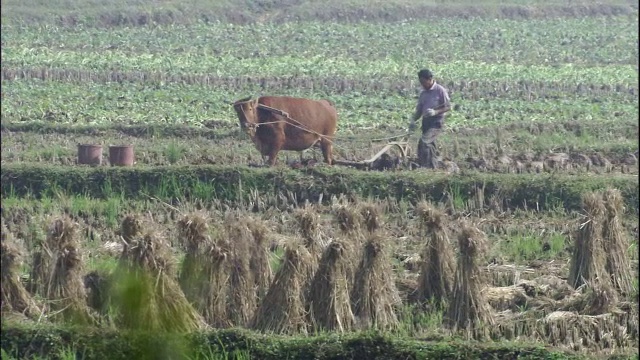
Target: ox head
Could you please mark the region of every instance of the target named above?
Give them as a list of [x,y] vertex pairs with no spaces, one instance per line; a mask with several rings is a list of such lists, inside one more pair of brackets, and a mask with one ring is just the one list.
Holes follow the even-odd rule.
[[258,99],[252,99],[249,97],[238,100],[233,103],[234,110],[236,111],[240,124],[242,130],[246,133],[252,137],[255,136],[255,132],[258,124]]

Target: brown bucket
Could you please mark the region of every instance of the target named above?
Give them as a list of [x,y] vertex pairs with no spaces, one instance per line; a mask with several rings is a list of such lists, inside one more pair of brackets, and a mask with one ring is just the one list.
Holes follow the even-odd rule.
[[124,145],[120,146],[109,146],[109,159],[111,166],[132,166],[134,163],[134,153],[132,145]]
[[98,166],[102,164],[102,153],[103,149],[102,145],[86,144],[78,144],[78,154],[77,163],[87,165]]

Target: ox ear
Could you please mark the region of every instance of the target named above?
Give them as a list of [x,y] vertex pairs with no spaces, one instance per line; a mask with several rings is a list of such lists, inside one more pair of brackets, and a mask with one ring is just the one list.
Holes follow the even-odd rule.
[[253,98],[250,96],[248,97],[243,98],[233,101],[234,102],[227,100],[229,99],[225,99],[225,102],[230,103],[228,104],[234,105],[238,103],[242,103],[250,101]]

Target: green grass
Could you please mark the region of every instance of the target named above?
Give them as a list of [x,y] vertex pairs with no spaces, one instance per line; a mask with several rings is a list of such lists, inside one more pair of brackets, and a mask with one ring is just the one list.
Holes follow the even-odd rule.
[[562,204],[565,209],[580,209],[581,195],[586,191],[600,189],[610,186],[618,188],[622,191],[629,212],[637,212],[637,180],[630,176],[609,174],[605,176],[576,176],[557,174],[485,174],[472,172],[458,175],[404,171],[390,173],[378,172],[365,172],[340,168],[319,168],[301,171],[278,168],[254,168],[231,166],[180,166],[117,168],[92,168],[21,165],[3,165],[1,170],[2,182],[2,196],[48,196],[81,194],[96,198],[109,198],[115,195],[131,200],[147,199],[151,196],[166,201],[199,199],[203,201],[219,200],[235,202],[250,200],[250,191],[254,190],[268,201],[276,199],[274,192],[293,193],[299,201],[316,202],[321,193],[328,202],[331,195],[350,194],[366,197],[391,197],[399,200],[416,201],[422,198],[440,201],[449,190],[458,187],[467,204],[474,199],[478,187],[484,188],[483,199],[490,199],[495,193],[507,208],[530,208],[546,210]]
[[187,150],[183,144],[179,144],[175,142],[170,142],[166,147],[165,151],[165,155],[168,160],[170,164],[174,164],[178,162],[184,155]]
[[509,261],[519,265],[528,263],[533,260],[548,260],[562,258],[559,255],[564,253],[568,246],[566,236],[558,233],[553,233],[546,238],[535,234],[519,234],[509,235],[504,239],[499,240],[499,251],[496,252]]
[[[329,20],[346,22],[375,21],[399,21],[408,18],[438,19],[444,17],[473,17],[526,19],[531,18],[568,18],[586,16],[601,16],[613,13],[632,14],[638,9],[629,0],[608,0],[604,5],[583,1],[576,2],[565,0],[551,3],[540,0],[533,1],[511,0],[507,2],[499,2],[492,0],[483,0],[472,2],[466,0],[443,3],[435,0],[423,0],[413,1],[403,0],[381,1],[351,0],[347,2],[340,0],[331,0],[320,3],[308,1],[297,2],[252,0],[240,1],[219,0],[215,2],[203,0],[192,0],[187,4],[174,0],[164,0],[153,5],[143,0],[125,0],[106,3],[93,0],[84,2],[76,0],[54,1],[49,3],[38,0],[19,1],[15,0],[4,0],[2,18],[3,23],[31,24],[37,22],[68,26],[79,25],[88,27],[141,26],[152,24],[191,24],[201,22],[211,23],[216,21],[242,23],[249,22],[273,22],[278,23],[294,21]],[[576,9],[576,3],[583,6]]]
[[444,333],[443,322],[443,317],[446,310],[435,307],[430,303],[431,311],[426,311],[421,307],[417,305],[407,305],[400,308],[397,314],[399,321],[399,329],[395,331],[401,336],[416,337],[428,336],[434,338],[442,337]]
[[92,271],[96,271],[100,274],[109,274],[113,272],[117,268],[118,262],[117,258],[112,257],[108,257],[92,257],[87,260],[87,270],[86,268],[87,273]]
[[266,360],[277,359],[326,359],[343,360],[356,358],[379,359],[416,359],[505,358],[532,359],[589,359],[590,357],[545,348],[539,345],[521,342],[486,343],[466,342],[451,338],[443,338],[438,341],[422,341],[375,332],[365,332],[345,335],[327,334],[305,337],[266,336],[243,330],[217,330],[199,334],[173,335],[131,331],[116,333],[111,330],[55,327],[3,326],[3,337],[2,348],[10,355],[16,346],[26,341],[30,342],[30,349],[20,348],[21,354],[30,350],[32,355],[39,356],[43,353],[55,354],[72,349],[85,355],[84,359],[104,359],[107,352],[110,359],[144,359],[170,352],[176,359],[197,357],[207,359],[236,359],[257,358]]
[[[266,91],[255,85],[231,88],[202,86],[197,84],[185,85],[169,82],[160,87],[147,83],[97,83],[87,82],[76,84],[63,81],[48,81],[28,80],[12,81],[2,80],[4,94],[2,120],[4,124],[37,121],[48,123],[81,126],[103,126],[107,124],[130,125],[151,124],[161,126],[201,126],[213,120],[233,125],[238,120],[228,102],[249,95],[264,95]],[[460,91],[462,76],[444,80],[446,86],[452,90],[452,101],[461,107],[448,116],[446,124],[451,128],[488,125],[507,124],[518,122],[559,122],[577,120],[590,122],[629,121],[638,117],[637,99],[621,91],[610,91],[604,96],[595,93],[589,94],[566,95],[567,100],[559,101],[550,98],[522,99],[508,98],[507,91],[497,90],[496,95],[485,95],[485,90]],[[349,129],[376,126],[383,124],[406,127],[407,117],[415,105],[415,100],[412,80],[397,80],[401,91],[386,87],[377,91],[354,89],[341,93],[329,82],[323,86],[324,79],[310,81],[321,85],[311,89],[309,85],[287,87],[287,81],[276,81],[276,85],[267,92],[271,94],[318,98],[328,98],[335,102],[339,115],[339,135]],[[508,80],[515,91],[511,94],[530,93],[514,80]],[[366,89],[367,84],[362,83],[358,85]],[[97,102],[94,98],[98,96],[103,98]],[[597,106],[593,106],[594,101],[600,102]],[[544,94],[546,89],[537,92]]]
[[270,266],[272,273],[275,274],[279,271],[282,265],[284,253],[284,248],[283,250],[280,246],[274,250],[275,251],[270,252],[270,259],[269,257]]
[[[583,17],[558,21],[554,19],[503,20],[445,18],[385,23],[347,23],[320,21],[234,25],[228,23],[165,25],[103,30],[84,27],[3,25],[3,33],[8,34],[2,48],[3,66],[3,123],[40,121],[79,125],[122,124],[163,124],[199,126],[213,119],[232,123],[237,120],[227,102],[241,97],[266,93],[331,99],[336,103],[341,119],[341,130],[384,124],[406,126],[406,118],[413,108],[418,85],[415,73],[425,65],[423,49],[405,44],[419,44],[427,33],[436,39],[429,44],[429,63],[439,80],[449,88],[454,102],[462,108],[450,114],[447,125],[453,127],[522,122],[581,120],[604,121],[614,116],[624,119],[637,119],[637,53],[631,45],[638,42],[637,16],[614,16],[605,18]],[[447,32],[432,34],[434,28],[448,28]],[[9,80],[15,76],[26,76],[25,80]]]
[[[394,71],[407,70],[413,76],[412,67],[421,63],[423,49],[405,45],[421,43],[424,34],[434,34],[434,28],[447,28],[448,32],[439,32],[436,39],[429,44],[430,62],[439,65],[441,77],[470,78],[481,79],[490,73],[494,82],[516,70],[539,81],[541,72],[564,74],[590,70],[583,65],[596,66],[586,80],[596,85],[606,67],[616,79],[623,75],[615,73],[625,68],[617,65],[635,65],[633,54],[627,46],[638,38],[635,18],[627,16],[606,18],[588,17],[559,21],[555,19],[501,20],[498,26],[493,19],[459,19],[443,18],[426,21],[414,20],[405,22],[384,24],[374,23],[343,24],[334,22],[267,23],[242,25],[218,24],[166,25],[132,28],[114,28],[107,32],[100,29],[83,27],[17,26],[3,25],[2,30],[9,35],[2,50],[4,66],[22,66],[39,65],[38,59],[46,60],[46,65],[70,68],[111,69],[126,70],[129,64],[141,65],[134,70],[148,71],[157,68],[193,72],[203,68],[210,75],[234,75],[233,71],[224,70],[226,66],[257,63],[263,76],[276,69],[285,69],[288,76],[300,68],[321,72],[326,67],[338,66],[355,75],[374,64],[396,64],[393,72],[381,71],[378,76],[389,77]],[[367,58],[365,64],[351,62],[361,58]],[[209,64],[223,65],[210,71]],[[558,80],[551,75],[546,81]],[[460,63],[472,66],[466,69]],[[315,64],[310,68],[303,64]]]

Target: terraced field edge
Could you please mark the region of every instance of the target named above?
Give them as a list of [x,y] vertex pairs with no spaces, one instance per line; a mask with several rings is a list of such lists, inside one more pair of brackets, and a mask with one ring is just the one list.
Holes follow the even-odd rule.
[[275,359],[331,359],[335,360],[348,359],[543,359],[589,359],[583,355],[557,351],[533,344],[504,342],[500,343],[485,343],[465,342],[453,339],[440,339],[436,341],[412,340],[394,337],[374,332],[344,335],[322,335],[300,338],[292,338],[262,335],[244,330],[233,329],[183,335],[136,332],[117,332],[105,329],[66,328],[54,327],[3,326],[1,346],[4,352],[15,357],[44,356],[48,359],[61,358],[55,355],[72,350],[84,359],[104,359],[107,353],[109,359],[154,359],[160,355],[180,358],[222,355],[226,359],[244,358]]
[[62,167],[28,164],[6,165],[1,168],[1,193],[3,197],[34,197],[78,194],[98,198],[118,196],[129,199],[143,199],[152,197],[166,201],[181,200],[209,200],[216,199],[229,202],[245,202],[258,201],[262,198],[283,196],[301,203],[306,202],[330,201],[331,196],[339,195],[378,198],[391,198],[413,202],[423,199],[445,203],[477,203],[480,197],[485,204],[494,203],[499,209],[515,209],[519,208],[545,210],[561,207],[569,211],[581,209],[581,197],[585,192],[613,187],[622,191],[627,211],[637,214],[639,206],[638,187],[638,177],[631,175],[595,175],[529,174],[490,174],[474,172],[464,172],[454,175],[438,172],[388,172],[360,171],[343,168],[330,168],[322,166],[297,170],[282,168],[259,168],[228,166],[168,166],[123,168],[101,167]]

